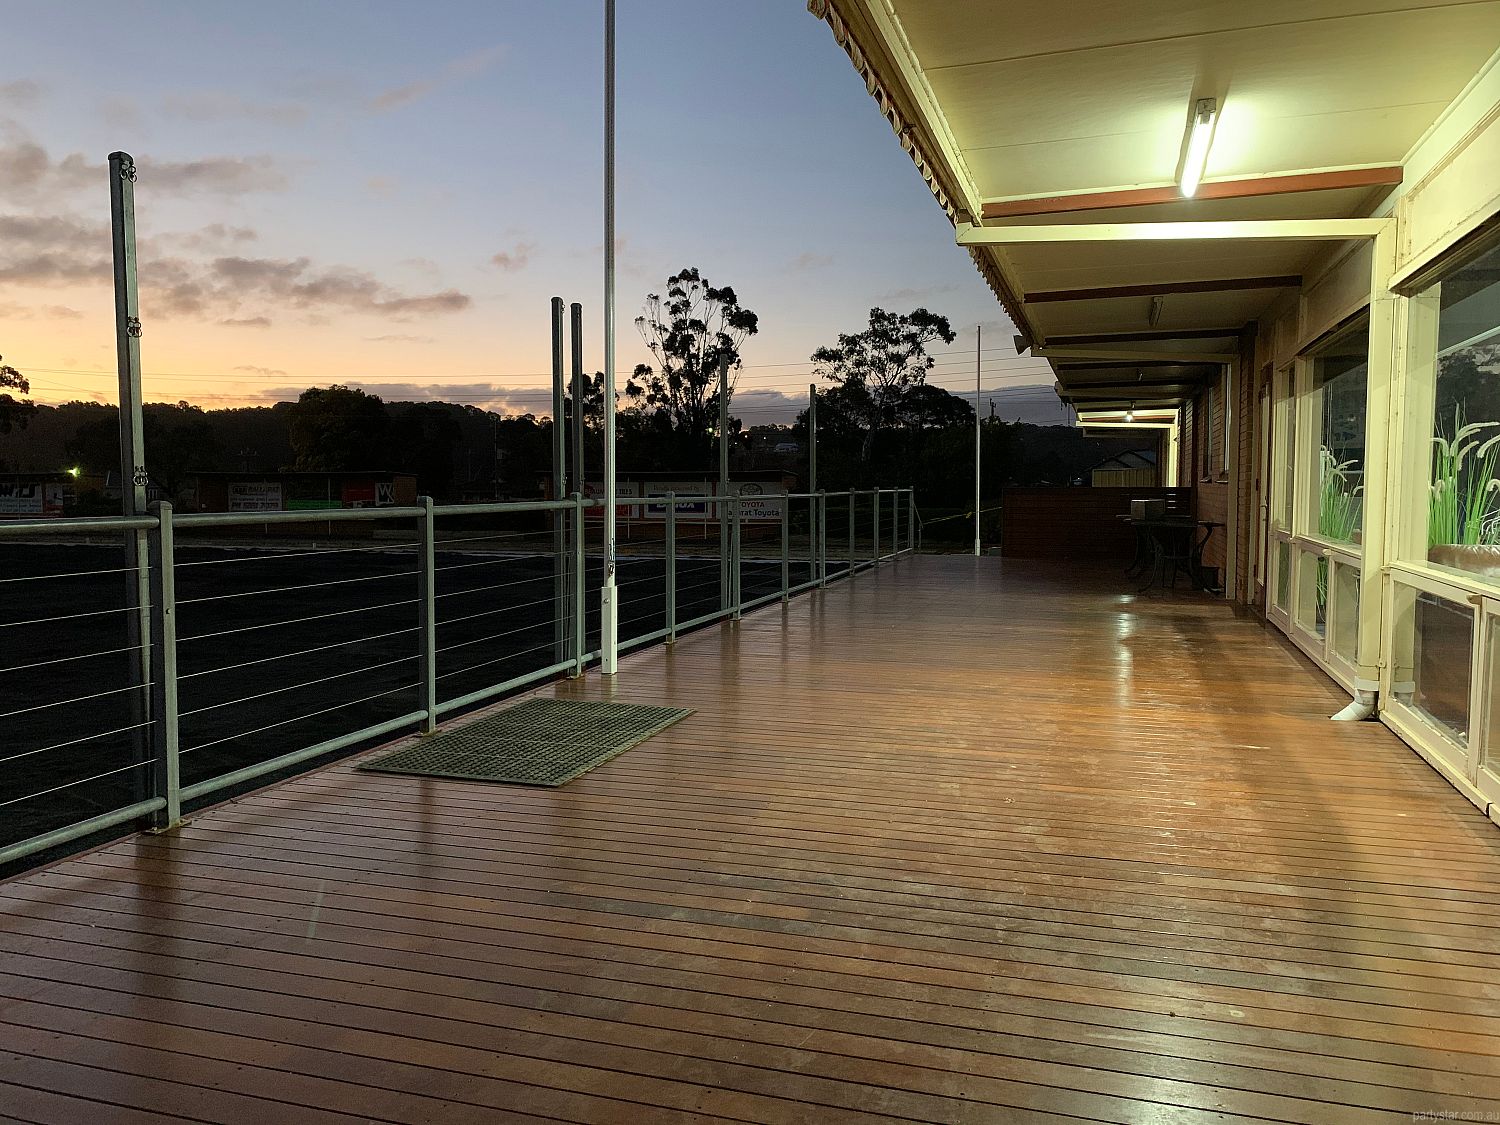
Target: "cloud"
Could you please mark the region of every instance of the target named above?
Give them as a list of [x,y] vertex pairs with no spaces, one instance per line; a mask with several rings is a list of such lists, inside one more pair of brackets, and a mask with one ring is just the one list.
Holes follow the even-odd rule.
[[405,334],[383,334],[385,335],[369,336],[363,338],[370,342],[395,343],[428,344],[435,343],[435,338],[430,336]]
[[533,242],[520,241],[508,250],[498,252],[492,256],[491,262],[501,269],[511,273],[525,268],[536,246]]
[[301,124],[308,116],[307,107],[294,103],[264,103],[251,101],[229,92],[208,90],[169,95],[163,100],[162,109],[167,116],[197,122],[217,122],[243,120],[290,126]]
[[435,75],[385,90],[369,100],[367,104],[371,111],[381,113],[401,108],[420,100],[445,84],[482,73],[502,57],[508,49],[505,45],[496,45],[457,59],[447,64]]
[[791,272],[802,272],[825,267],[831,265],[835,259],[830,255],[819,254],[808,251],[799,255],[790,262],[788,267]]
[[265,377],[285,377],[288,373],[284,370],[252,365],[237,365],[232,370],[238,372],[243,372]]
[[83,318],[84,313],[68,306],[56,305],[26,306],[0,302],[0,318],[11,320],[34,320],[38,319],[61,320],[74,320]]
[[[259,191],[275,191],[285,187],[287,181],[270,155],[247,158],[222,156],[186,161],[158,161],[150,157],[137,158],[138,184],[153,191],[183,195],[206,194],[236,196]],[[54,160],[45,148],[27,139],[0,148],[0,166],[7,171],[0,179],[0,199],[21,202],[41,200],[54,204],[58,197],[99,190],[107,183],[106,161],[75,152]]]
[[258,240],[259,234],[253,228],[214,223],[193,231],[158,234],[142,246],[147,253],[160,252],[167,249],[212,252],[225,252]]
[[[457,383],[429,384],[410,382],[369,382],[350,380],[336,380],[342,385],[354,387],[379,396],[387,401],[448,402],[471,405],[505,415],[531,414],[551,416],[551,391],[547,388],[519,388],[490,383]],[[268,388],[260,393],[261,398],[270,401],[284,401],[296,398],[306,388],[290,386]]]
[[0,105],[23,107],[32,105],[40,98],[42,91],[41,85],[33,80],[21,79],[0,82]]
[[0,283],[23,285],[69,285],[112,277],[110,237],[107,225],[85,222],[65,216],[38,216],[0,215]]
[[874,300],[882,302],[911,301],[922,301],[937,295],[958,291],[960,287],[952,283],[925,287],[911,287],[895,289],[877,296]]
[[[280,259],[225,255],[204,259],[167,253],[143,255],[139,269],[144,314],[210,317],[236,327],[269,326],[264,306],[293,309],[317,318],[339,313],[376,314],[395,321],[463,311],[473,302],[469,295],[452,288],[415,294],[387,285],[370,272],[346,266],[317,266],[309,258]],[[107,224],[85,222],[65,215],[37,216],[0,215],[0,286],[64,286],[104,281],[112,277],[111,244]],[[244,241],[248,229],[215,225],[183,238]]]

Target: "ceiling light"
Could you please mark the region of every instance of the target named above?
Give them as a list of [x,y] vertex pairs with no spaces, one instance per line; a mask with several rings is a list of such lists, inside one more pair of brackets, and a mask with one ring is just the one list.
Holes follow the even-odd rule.
[[1203,98],[1196,101],[1179,181],[1180,192],[1184,198],[1194,197],[1204,173],[1218,113],[1216,100],[1212,98]]

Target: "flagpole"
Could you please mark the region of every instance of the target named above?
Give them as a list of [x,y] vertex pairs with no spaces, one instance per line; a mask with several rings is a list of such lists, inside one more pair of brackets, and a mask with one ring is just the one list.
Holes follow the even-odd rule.
[[604,91],[604,341],[603,414],[605,507],[603,525],[604,576],[601,591],[601,672],[606,675],[616,674],[618,657],[618,609],[616,599],[616,504],[617,482],[615,416],[615,106],[616,91],[615,56],[616,39],[615,0],[605,0]]

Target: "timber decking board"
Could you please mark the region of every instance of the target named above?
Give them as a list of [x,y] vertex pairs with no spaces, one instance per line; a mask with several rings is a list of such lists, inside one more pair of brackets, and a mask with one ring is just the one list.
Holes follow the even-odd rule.
[[178,835],[133,838],[0,884],[0,1118],[30,1121],[529,1121],[1391,1121],[1432,1110],[1500,1113],[1500,832],[1378,724],[1329,724],[1342,694],[1269,630],[1196,595],[1137,597],[1117,571],[961,557],[915,559],[622,660],[619,677],[560,684],[532,694],[692,707],[698,713],[558,791],[360,773],[343,763],[209,810]]

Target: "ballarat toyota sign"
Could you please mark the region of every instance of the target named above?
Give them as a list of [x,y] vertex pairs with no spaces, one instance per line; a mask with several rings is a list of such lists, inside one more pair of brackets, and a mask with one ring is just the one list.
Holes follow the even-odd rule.
[[60,483],[36,481],[32,482],[0,482],[0,516],[59,516],[63,515],[64,495],[64,486]]

